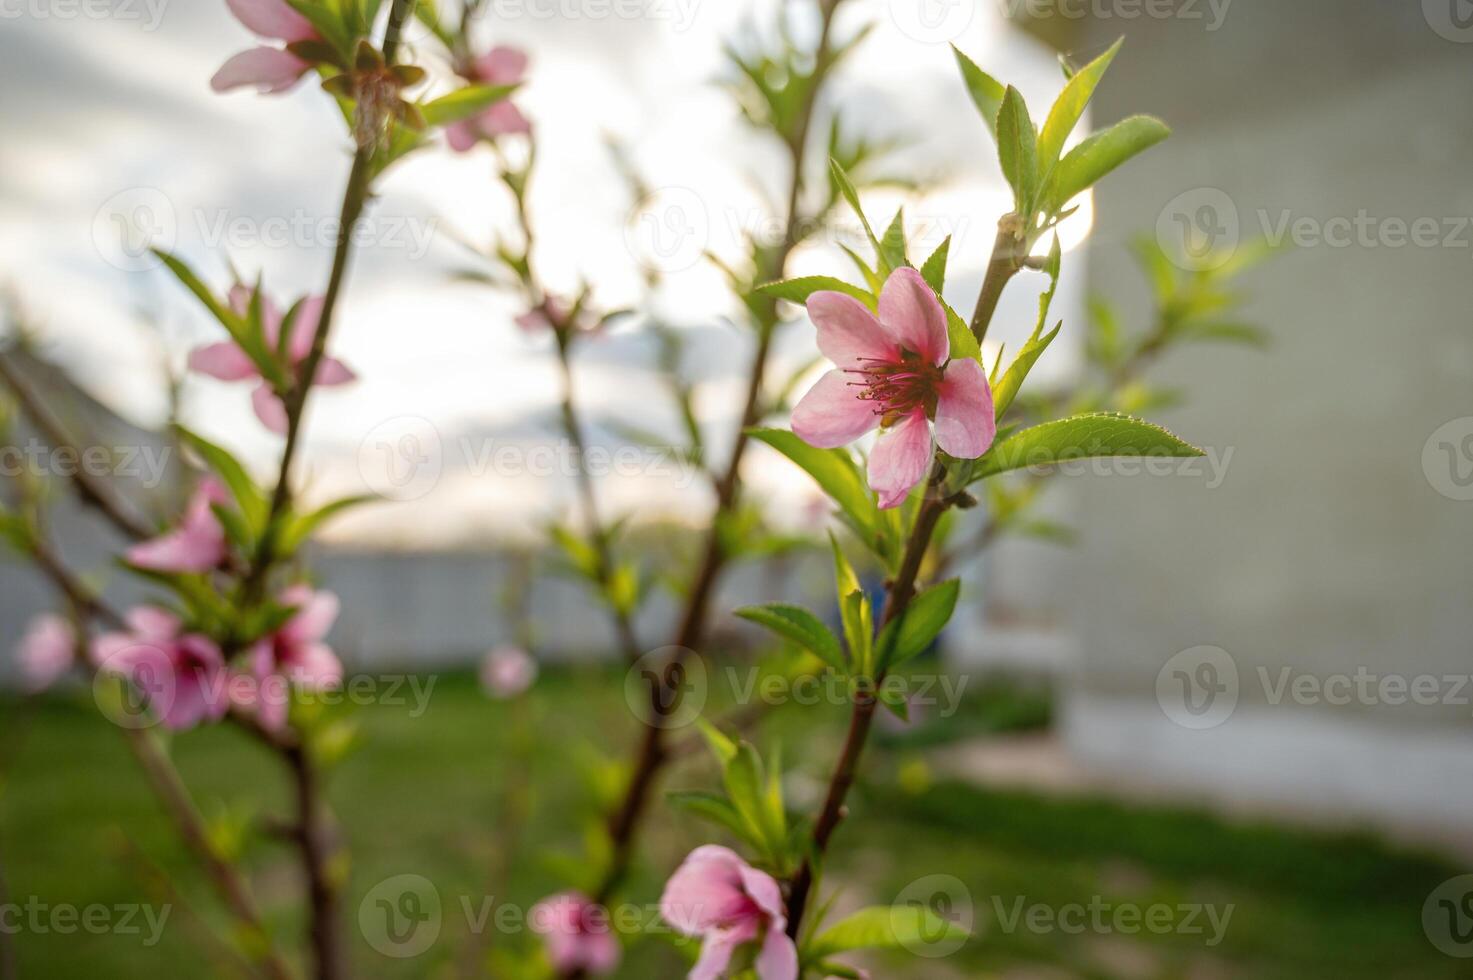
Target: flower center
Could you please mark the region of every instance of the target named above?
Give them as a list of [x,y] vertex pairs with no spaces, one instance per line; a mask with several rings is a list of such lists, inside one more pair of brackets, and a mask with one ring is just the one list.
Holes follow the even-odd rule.
[[939,389],[943,374],[941,368],[909,351],[903,351],[899,360],[861,358],[859,367],[845,370],[857,378],[849,384],[864,387],[858,398],[875,403],[873,411],[881,417],[882,425],[887,426],[913,414],[917,408],[923,409],[928,418],[934,418]]

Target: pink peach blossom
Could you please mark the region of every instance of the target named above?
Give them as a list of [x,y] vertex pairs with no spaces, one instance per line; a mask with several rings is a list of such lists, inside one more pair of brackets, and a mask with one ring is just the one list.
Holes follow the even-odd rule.
[[104,634],[96,639],[91,651],[95,666],[101,671],[125,677],[147,698],[151,709],[165,726],[178,731],[191,728],[204,721],[218,721],[228,710],[225,661],[218,645],[203,635],[183,632],[183,625],[177,616],[158,608],[143,606],[130,610],[126,616],[127,631]]
[[621,960],[621,947],[608,922],[606,912],[580,892],[568,891],[545,899],[532,909],[531,928],[542,935],[553,967],[560,973],[582,971],[595,976],[611,973]]
[[286,723],[292,687],[310,691],[322,691],[341,686],[344,668],[335,653],[324,641],[339,613],[340,604],[336,595],[298,584],[283,590],[276,601],[295,612],[272,634],[256,643],[247,653],[245,675],[230,687],[234,703],[254,712],[265,727],[274,731],[283,728]]
[[33,618],[17,647],[17,660],[24,689],[32,693],[40,692],[52,686],[74,663],[77,645],[77,636],[71,623],[60,615],[46,614]]
[[[256,363],[234,342],[227,341],[202,346],[191,352],[188,363],[191,369],[223,381],[261,380],[251,399],[258,418],[273,432],[285,434],[288,424],[286,408],[268,380],[264,380]],[[309,356],[322,310],[322,297],[308,297],[300,303],[287,344],[287,361],[295,369]],[[320,362],[314,383],[319,386],[339,386],[355,380],[356,376],[343,362],[325,356]],[[269,350],[277,351],[284,318],[278,306],[267,297],[262,297],[263,336]],[[237,315],[247,316],[252,297],[252,289],[237,284],[230,291],[230,306]]]
[[500,699],[511,699],[523,693],[534,683],[538,673],[537,663],[529,654],[520,648],[505,646],[491,650],[486,656],[482,664],[480,676],[483,687],[490,696]]
[[[530,133],[531,123],[509,99],[503,99],[489,106],[476,115],[450,125],[446,131],[449,144],[456,152],[467,152],[483,139],[493,139],[498,136]],[[499,45],[479,58],[464,64],[460,70],[462,75],[472,82],[490,85],[509,85],[521,82],[527,70],[528,58],[520,49]]]
[[760,943],[754,966],[759,980],[797,980],[798,961],[795,943],[785,934],[786,918],[779,885],[771,876],[752,867],[729,848],[708,844],[694,850],[668,880],[660,905],[662,917],[679,933],[704,938],[699,960],[688,975],[688,980],[716,980],[724,974],[736,949],[748,943]]
[[828,291],[813,293],[806,306],[816,327],[819,348],[837,367],[823,376],[793,410],[792,429],[803,441],[820,448],[840,448],[878,427],[882,430],[869,460],[869,484],[879,494],[881,508],[897,507],[928,474],[936,446],[955,458],[976,459],[991,447],[996,431],[991,390],[981,364],[969,357],[951,358],[946,315],[935,294],[916,270],[904,266],[892,273],[880,293],[878,315],[850,295]]
[[126,552],[126,560],[136,567],[165,573],[204,573],[216,568],[227,556],[227,544],[225,532],[211,506],[228,504],[230,497],[224,485],[214,477],[206,477],[200,481],[177,528],[151,540],[135,545]]
[[[295,86],[312,66],[286,49],[269,46],[260,46],[234,55],[217,72],[211,80],[211,87],[218,92],[226,92],[239,87],[254,86],[263,94],[272,94],[286,91]],[[225,0],[238,21],[259,36],[289,43],[320,40],[320,36],[309,21],[284,0]]]

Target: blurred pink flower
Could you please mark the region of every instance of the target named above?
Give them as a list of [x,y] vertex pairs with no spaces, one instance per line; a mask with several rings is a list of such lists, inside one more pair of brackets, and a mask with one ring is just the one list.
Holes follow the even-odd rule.
[[608,922],[606,912],[580,892],[570,891],[546,898],[532,909],[531,928],[542,935],[553,967],[560,973],[583,971],[591,975],[603,975],[614,971],[622,957],[620,945]]
[[[478,114],[450,125],[446,131],[449,144],[456,152],[468,152],[483,138],[493,139],[498,136],[530,133],[531,123],[509,99],[503,99],[489,106]],[[489,85],[511,85],[522,81],[528,67],[528,58],[522,50],[506,46],[497,46],[479,58],[462,65],[460,71],[470,82]]]
[[129,611],[125,618],[128,631],[105,634],[96,638],[91,653],[98,670],[125,677],[147,698],[150,708],[167,728],[178,730],[191,728],[203,721],[216,721],[225,715],[228,705],[224,657],[216,644],[203,635],[182,633],[183,625],[176,615],[154,607],[140,606]]
[[16,654],[24,689],[32,693],[40,692],[50,687],[71,667],[76,655],[77,637],[71,622],[58,615],[46,614],[33,618],[18,645]]
[[936,445],[951,456],[968,459],[980,457],[992,445],[996,431],[991,390],[981,364],[969,357],[951,359],[946,315],[935,294],[916,270],[902,267],[891,274],[880,294],[878,317],[857,299],[839,292],[821,291],[810,296],[806,307],[816,327],[819,348],[838,368],[825,374],[793,409],[792,429],[803,441],[820,448],[840,448],[879,426],[882,432],[869,459],[869,484],[879,494],[881,508],[897,507],[928,474]]
[[[232,56],[211,79],[211,87],[217,92],[225,92],[239,87],[254,86],[263,94],[281,93],[292,88],[310,69],[310,64],[287,50],[270,46],[260,46]],[[320,40],[320,36],[310,22],[285,0],[225,0],[238,21],[259,36],[289,43]]]
[[538,672],[537,662],[521,648],[505,646],[491,650],[486,656],[481,667],[480,676],[483,687],[490,696],[500,699],[511,699],[523,693],[535,682]]
[[136,567],[165,573],[199,573],[211,571],[224,560],[227,554],[226,534],[211,505],[225,505],[231,500],[223,484],[211,475],[200,481],[178,526],[173,530],[151,540],[134,545],[125,553],[126,560]]
[[[198,347],[190,354],[188,363],[191,369],[223,381],[261,380],[252,397],[253,406],[258,418],[273,432],[285,434],[288,423],[286,407],[252,360],[235,342],[227,341]],[[294,368],[300,366],[310,353],[322,309],[322,297],[309,297],[300,303],[286,347],[287,363]],[[340,361],[325,356],[320,362],[314,383],[319,386],[337,386],[356,380],[356,375]],[[278,306],[267,297],[262,296],[263,333],[268,350],[277,351],[284,318]],[[248,314],[253,291],[242,285],[235,285],[230,292],[230,306],[237,315],[244,316]]]
[[278,604],[296,610],[274,633],[256,643],[245,655],[246,675],[231,685],[231,699],[241,707],[253,710],[265,728],[278,732],[286,724],[292,687],[310,691],[322,691],[341,686],[344,668],[335,653],[324,641],[339,613],[340,603],[334,594],[299,584],[283,590],[277,598]]
[[736,949],[746,943],[762,941],[754,965],[759,980],[797,980],[798,961],[795,943],[785,934],[786,920],[779,884],[769,875],[751,867],[731,849],[709,844],[693,851],[669,879],[661,899],[661,915],[678,933],[704,938],[700,958],[688,976],[689,980],[716,980],[724,974]]

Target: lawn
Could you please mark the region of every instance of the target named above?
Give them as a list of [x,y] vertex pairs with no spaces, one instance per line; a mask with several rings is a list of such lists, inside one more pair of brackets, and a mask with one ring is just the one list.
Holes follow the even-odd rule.
[[[1419,914],[1428,892],[1461,869],[1437,858],[1394,850],[1374,838],[1230,823],[1194,811],[1005,792],[936,780],[926,760],[933,746],[994,731],[1047,724],[1049,704],[1040,695],[1004,685],[971,695],[958,716],[881,739],[842,833],[826,885],[842,889],[840,907],[950,892],[952,909],[972,908],[977,936],[960,950],[937,958],[870,959],[876,977],[1119,977],[1408,978],[1473,977],[1473,966],[1441,955],[1423,935]],[[522,930],[497,931],[498,907],[522,908],[588,869],[584,840],[597,841],[591,814],[619,775],[612,765],[633,735],[630,717],[609,674],[557,670],[544,676],[529,702],[489,702],[468,675],[439,675],[422,712],[407,704],[331,709],[358,729],[354,746],[333,769],[331,793],[352,857],[344,917],[359,976],[445,977],[529,939]],[[0,805],[0,856],[11,907],[106,906],[110,923],[121,925],[119,905],[171,906],[154,943],[141,914],[124,929],[23,928],[9,937],[23,977],[72,978],[234,975],[231,957],[216,941],[229,924],[141,782],[122,740],[80,693],[32,703],[0,702],[0,757],[5,779]],[[241,846],[258,897],[279,936],[294,940],[301,925],[292,912],[299,886],[289,850],[260,830],[285,809],[284,782],[272,759],[234,730],[219,728],[176,738],[174,755],[224,846]],[[375,915],[375,885],[402,874],[431,881],[440,904],[439,937],[422,955],[401,960],[376,953],[359,924]],[[795,805],[817,793],[843,725],[839,708],[779,711],[773,727],[796,770],[787,787]],[[664,816],[646,845],[647,868],[628,887],[631,902],[653,903],[661,878],[691,846],[720,836],[691,816]],[[634,941],[621,977],[683,976],[683,955],[660,935]],[[703,755],[695,752],[669,776],[668,788],[709,788],[711,775]],[[521,791],[530,770],[539,795]],[[483,915],[493,927],[471,935]]]

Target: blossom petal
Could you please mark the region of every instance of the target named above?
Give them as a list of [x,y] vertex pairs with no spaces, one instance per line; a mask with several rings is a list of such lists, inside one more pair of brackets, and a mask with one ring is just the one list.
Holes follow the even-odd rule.
[[926,477],[933,459],[933,443],[927,419],[923,410],[918,410],[881,434],[870,456],[868,472],[870,486],[880,494],[880,509],[890,509],[902,503],[912,489]]
[[225,556],[225,544],[223,531],[217,536],[213,534],[191,534],[183,528],[132,547],[126,553],[127,562],[138,568],[173,573],[202,573],[215,568]]
[[280,435],[285,435],[288,429],[288,418],[285,406],[268,383],[263,383],[252,393],[252,405],[259,420],[271,431]]
[[774,923],[769,928],[761,950],[755,962],[756,973],[760,980],[798,980],[798,958],[796,946],[791,938],[787,936],[781,925]]
[[859,397],[863,389],[851,383],[850,376],[841,370],[833,370],[824,375],[794,408],[792,415],[792,429],[805,443],[820,448],[837,448],[847,445],[878,426],[880,419],[872,403]]
[[807,310],[815,325],[819,350],[841,369],[862,367],[864,360],[899,361],[898,343],[885,329],[873,313],[857,299],[839,292],[821,291],[811,295],[807,303]]
[[903,266],[892,273],[882,289],[879,301],[879,321],[892,338],[907,349],[936,365],[944,364],[949,356],[950,348],[945,312],[935,294],[918,271]]
[[251,31],[259,36],[291,42],[315,39],[319,36],[310,21],[294,9],[284,0],[226,0],[227,5],[236,18]]
[[484,55],[477,59],[474,64],[478,80],[491,84],[501,85],[517,83],[524,77],[528,66],[528,56],[523,50],[503,45],[494,47]]
[[154,606],[139,606],[131,609],[126,613],[124,619],[130,630],[143,640],[157,642],[172,642],[179,632],[182,626],[180,619],[172,613]]
[[260,376],[257,367],[247,354],[233,342],[221,342],[198,347],[189,354],[188,365],[190,369],[222,381],[238,381]]
[[455,152],[464,153],[474,148],[482,136],[472,120],[462,119],[448,126],[445,131],[449,145]]
[[997,435],[993,399],[985,372],[978,362],[970,358],[956,358],[946,367],[939,389],[935,419],[935,436],[937,443],[944,452],[961,459],[973,459],[979,457],[989,449]]
[[660,913],[670,925],[683,934],[691,936],[707,932],[729,921],[751,905],[741,886],[740,869],[746,865],[734,851],[717,845],[705,845],[693,851],[669,878],[661,898]]
[[527,134],[531,131],[531,123],[515,104],[508,99],[504,99],[491,105],[476,117],[476,122],[481,132],[488,136]]
[[314,691],[323,691],[335,689],[341,686],[344,670],[341,662],[331,648],[324,643],[314,642],[294,648],[289,662],[284,665],[284,672],[291,683],[302,689]]
[[724,975],[736,948],[753,937],[743,935],[747,930],[718,930],[707,935],[704,942],[697,962],[687,976],[687,980],[720,980]]
[[214,91],[223,93],[237,88],[253,86],[265,95],[283,92],[293,87],[309,69],[309,64],[287,51],[269,47],[259,47],[233,55],[212,77],[210,84]]
[[770,917],[781,920],[780,930],[785,923],[785,910],[779,886],[774,877],[744,864],[739,870],[743,889],[761,911]]
[[44,614],[33,619],[17,647],[16,656],[25,690],[35,693],[51,687],[70,667],[75,657],[77,644],[74,630],[70,622],[56,614]]
[[[297,305],[287,349],[287,356],[292,364],[298,364],[307,358],[313,344],[320,319],[324,301],[323,296],[309,296],[302,299]],[[284,319],[268,301],[263,316],[266,321],[268,342],[274,347],[279,341],[280,324]],[[274,318],[276,325],[270,323]]]
[[319,364],[314,383],[318,386],[325,387],[332,387],[350,383],[357,380],[357,376],[355,372],[341,361],[331,357],[324,357]]
[[338,597],[331,592],[315,591],[306,586],[294,586],[283,591],[279,598],[284,605],[295,607],[296,611],[279,632],[282,638],[289,643],[305,643],[318,641],[325,638],[339,614],[340,604]]

